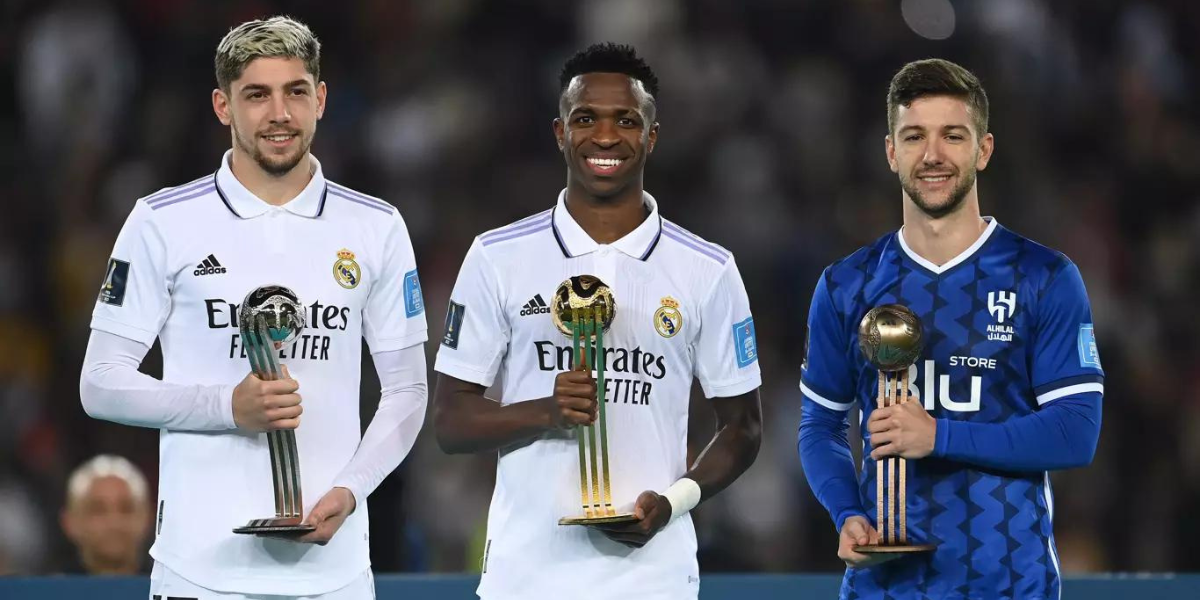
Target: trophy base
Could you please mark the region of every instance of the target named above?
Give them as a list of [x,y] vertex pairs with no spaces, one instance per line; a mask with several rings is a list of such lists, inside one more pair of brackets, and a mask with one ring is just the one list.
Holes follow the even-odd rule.
[[589,526],[633,522],[638,521],[638,519],[633,513],[618,513],[618,514],[587,517],[564,517],[559,520],[559,526],[572,525],[578,525]]
[[294,517],[286,518],[271,518],[250,520],[247,525],[232,529],[233,533],[258,535],[267,534],[282,535],[292,534],[298,536],[316,530],[315,526],[307,524],[302,524],[302,519]]
[[928,544],[910,545],[906,544],[896,545],[863,545],[853,547],[853,551],[864,554],[893,554],[916,553],[930,552],[935,550],[937,546],[933,544]]

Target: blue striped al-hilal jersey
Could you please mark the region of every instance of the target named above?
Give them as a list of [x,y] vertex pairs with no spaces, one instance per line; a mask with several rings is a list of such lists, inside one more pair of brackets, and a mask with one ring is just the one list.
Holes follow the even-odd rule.
[[[1103,380],[1086,293],[1077,267],[1065,256],[1007,230],[991,219],[983,236],[963,254],[939,268],[909,250],[896,231],[828,267],[817,286],[809,317],[808,346],[801,384],[804,400],[837,411],[848,411],[855,401],[863,407],[862,434],[868,449],[870,436],[865,427],[878,394],[877,371],[866,364],[857,347],[857,326],[870,308],[891,302],[906,305],[922,319],[927,341],[922,357],[910,370],[910,392],[936,418],[995,424],[1037,411],[1041,405],[1074,394],[1103,391]],[[931,457],[908,461],[908,533],[913,543],[937,543],[936,552],[903,558],[876,567],[847,570],[842,587],[842,598],[1058,598],[1060,582],[1052,531],[1053,503],[1047,473],[997,471]],[[865,451],[859,481],[859,497],[870,521],[875,524],[875,463]]]

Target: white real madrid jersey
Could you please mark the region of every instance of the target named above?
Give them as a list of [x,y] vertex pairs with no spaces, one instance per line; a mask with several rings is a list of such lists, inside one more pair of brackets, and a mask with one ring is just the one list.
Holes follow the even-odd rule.
[[[550,396],[556,374],[571,368],[569,339],[554,326],[548,307],[559,284],[574,275],[593,275],[612,288],[617,313],[605,337],[607,414],[613,500],[619,510],[630,510],[636,497],[645,490],[663,491],[685,473],[689,396],[694,377],[699,380],[707,397],[730,397],[750,392],[760,386],[753,322],[743,283],[731,254],[661,218],[654,198],[643,196],[649,215],[637,229],[610,245],[596,244],[568,213],[562,193],[556,207],[477,237],[466,257],[451,298],[446,328],[435,366],[440,373],[495,389],[504,405]],[[501,452],[490,511],[480,595],[486,600],[568,597],[575,599],[629,597],[645,599],[696,597],[698,586],[695,531],[689,515],[674,520],[641,549],[630,549],[582,526],[558,526],[558,519],[581,514],[578,450],[573,431],[552,432]]]
[[[294,289],[305,308],[307,327],[291,346],[281,351],[281,361],[299,383],[305,413],[296,431],[305,515],[325,493],[354,454],[360,439],[359,394],[362,337],[374,352],[398,350],[426,341],[427,328],[411,242],[403,220],[392,205],[325,180],[318,162],[309,185],[294,199],[278,208],[263,202],[242,185],[230,171],[228,152],[216,174],[139,199],[118,237],[90,326],[150,345],[159,338],[164,356],[163,381],[181,384],[228,385],[239,382],[250,370],[236,322],[237,308],[250,290],[271,283]],[[275,515],[267,435],[237,430],[229,414],[229,430],[198,432],[161,430],[159,500],[152,556],[188,580],[213,590],[296,595],[319,594],[345,585],[369,567],[367,506],[362,501],[326,547],[231,533],[251,519]]]

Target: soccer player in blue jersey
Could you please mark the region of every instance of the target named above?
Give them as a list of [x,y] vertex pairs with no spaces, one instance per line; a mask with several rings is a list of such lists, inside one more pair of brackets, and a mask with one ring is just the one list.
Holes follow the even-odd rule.
[[[1066,256],[1019,235],[980,215],[976,176],[990,160],[995,142],[988,130],[988,99],[977,77],[957,64],[936,59],[908,63],[895,75],[888,91],[887,160],[900,180],[903,196],[903,227],[827,267],[817,283],[810,310],[801,385],[804,405],[798,444],[808,482],[840,532],[838,555],[848,564],[840,593],[843,599],[1052,599],[1060,596],[1060,576],[1052,529],[1054,508],[1047,471],[1087,465],[1092,459],[1100,430],[1103,377],[1093,332],[1091,311],[1079,270]],[[906,305],[920,317],[927,335],[924,353],[909,370],[911,403],[887,408],[876,407],[877,375],[857,350],[857,326],[868,309],[891,302]],[[855,553],[854,547],[878,542],[874,462],[893,455],[908,460],[908,534],[910,542],[937,544],[934,552],[902,556]],[[861,405],[864,452],[860,477],[856,475],[847,438],[848,412],[856,401]]]

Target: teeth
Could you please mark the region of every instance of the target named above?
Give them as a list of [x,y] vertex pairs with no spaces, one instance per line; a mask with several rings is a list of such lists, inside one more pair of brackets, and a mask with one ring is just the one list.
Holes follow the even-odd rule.
[[620,165],[623,161],[622,159],[613,159],[591,158],[587,158],[588,162],[594,165],[602,167],[615,167]]
[[280,142],[285,141],[293,137],[291,134],[284,134],[282,135],[275,135],[265,136],[265,138],[271,141]]
[[922,180],[929,182],[940,182],[948,180],[950,176],[938,176],[936,177],[921,177]]

